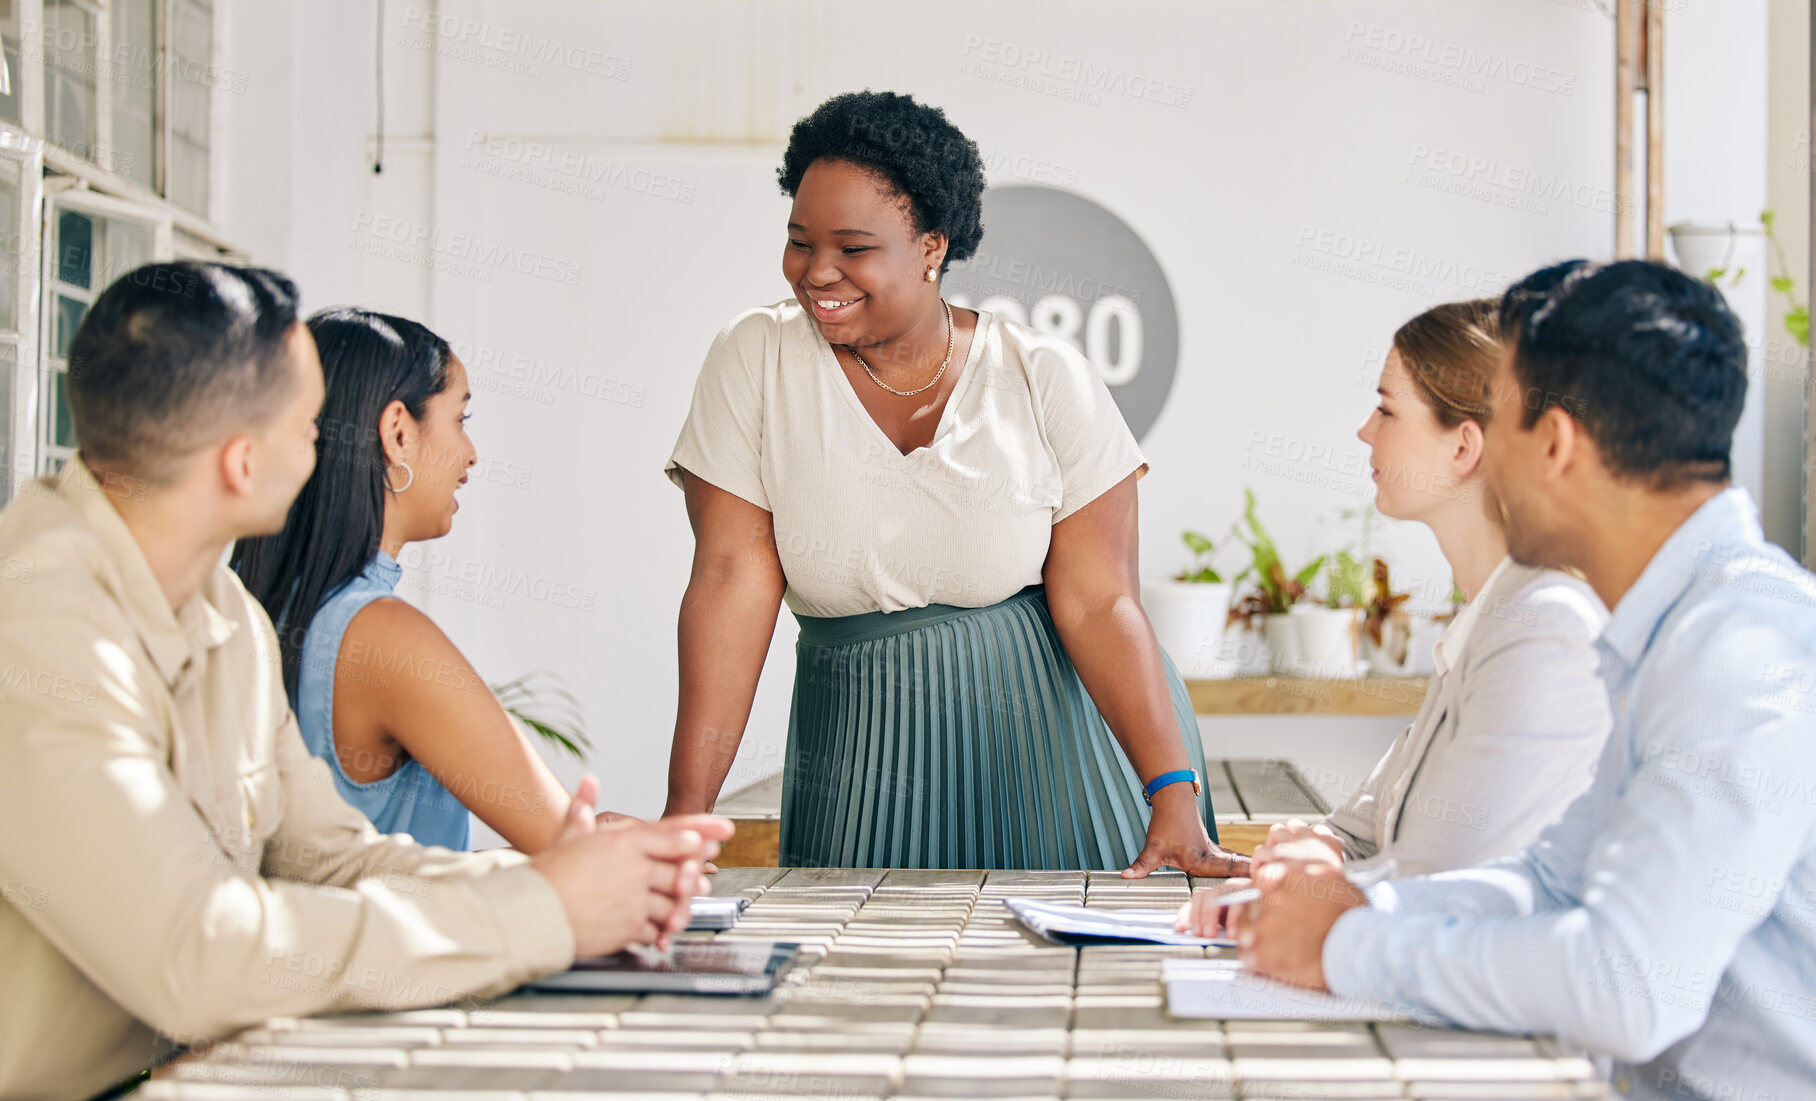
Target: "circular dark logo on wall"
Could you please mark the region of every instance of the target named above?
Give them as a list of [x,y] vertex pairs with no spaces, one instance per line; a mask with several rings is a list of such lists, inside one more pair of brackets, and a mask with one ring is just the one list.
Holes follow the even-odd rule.
[[1107,210],[1075,192],[1042,186],[1016,185],[988,189],[983,196],[984,238],[975,256],[952,267],[945,280],[946,298],[955,305],[986,309],[1066,339],[1092,362],[1109,388],[1136,439],[1142,439],[1157,418],[1173,383],[1178,357],[1178,320],[1171,289],[1154,255],[1131,227]]

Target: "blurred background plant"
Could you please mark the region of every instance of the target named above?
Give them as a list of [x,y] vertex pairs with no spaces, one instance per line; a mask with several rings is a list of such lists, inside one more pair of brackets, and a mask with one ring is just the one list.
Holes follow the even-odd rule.
[[1308,586],[1324,567],[1328,556],[1320,555],[1298,570],[1289,574],[1273,538],[1259,518],[1254,491],[1245,487],[1245,506],[1242,520],[1234,528],[1233,535],[1251,550],[1251,562],[1235,579],[1236,584],[1252,579],[1255,589],[1241,598],[1231,609],[1228,622],[1248,621],[1252,627],[1259,617],[1272,614],[1286,614],[1293,604],[1305,599]]
[[490,686],[493,693],[511,716],[549,743],[583,761],[592,744],[585,732],[584,718],[578,700],[564,688],[556,674],[547,670],[534,670],[498,685]]
[[1211,539],[1194,530],[1187,530],[1182,533],[1182,540],[1192,553],[1192,560],[1189,566],[1174,578],[1178,581],[1192,583],[1222,583],[1222,578],[1208,562],[1215,550],[1215,545]]

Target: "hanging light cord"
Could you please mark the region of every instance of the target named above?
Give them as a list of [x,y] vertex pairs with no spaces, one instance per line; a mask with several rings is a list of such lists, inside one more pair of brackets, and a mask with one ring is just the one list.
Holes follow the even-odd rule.
[[375,46],[376,68],[376,140],[373,170],[374,174],[382,174],[382,165],[384,141],[384,43],[385,9],[384,0],[377,0],[377,38]]

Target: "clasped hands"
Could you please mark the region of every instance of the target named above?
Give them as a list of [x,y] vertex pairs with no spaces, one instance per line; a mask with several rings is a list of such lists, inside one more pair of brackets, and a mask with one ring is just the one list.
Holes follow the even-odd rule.
[[726,818],[706,814],[671,816],[650,823],[626,816],[595,815],[598,781],[590,773],[579,782],[554,842],[529,862],[556,890],[573,931],[576,957],[612,954],[632,944],[652,944],[665,949],[674,933],[684,930],[691,920],[691,898],[709,892],[706,872],[724,840],[732,836],[734,825]]
[[[1253,853],[1251,877],[1197,890],[1181,909],[1176,929],[1201,937],[1235,939],[1243,967],[1264,976],[1312,990],[1328,991],[1322,965],[1322,948],[1332,926],[1347,910],[1367,905],[1366,895],[1345,877],[1341,842],[1329,828],[1295,819],[1271,828],[1265,842]],[[1229,906],[1219,900],[1251,885],[1262,892],[1258,901]]]

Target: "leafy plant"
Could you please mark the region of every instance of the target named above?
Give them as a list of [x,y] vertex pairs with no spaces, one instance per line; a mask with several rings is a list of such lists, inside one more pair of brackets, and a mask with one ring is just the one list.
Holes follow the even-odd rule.
[[585,760],[585,752],[593,747],[584,730],[584,721],[578,700],[562,686],[554,673],[544,670],[536,670],[490,688],[509,714],[538,735],[580,760]]
[[[1776,232],[1776,216],[1773,210],[1765,210],[1759,215],[1765,238],[1772,250],[1768,258],[1768,269],[1775,266],[1780,273],[1769,277],[1770,288],[1785,297],[1786,307],[1783,324],[1786,330],[1800,346],[1808,347],[1810,343],[1810,323],[1809,304],[1798,300],[1795,280],[1783,245]],[[1708,270],[1703,277],[1707,281],[1720,287],[1725,280],[1730,287],[1737,284],[1747,275],[1744,267],[1729,268],[1736,238],[1731,230],[1727,255],[1721,264]]]
[[1770,283],[1773,289],[1786,298],[1786,310],[1783,322],[1786,330],[1801,346],[1808,347],[1810,343],[1810,316],[1808,303],[1800,303],[1796,296],[1794,279],[1789,273],[1791,269],[1782,244],[1775,231],[1775,212],[1767,209],[1760,214],[1767,241],[1771,246],[1781,274],[1770,277]]
[[1197,531],[1187,530],[1182,533],[1182,540],[1192,553],[1193,557],[1190,566],[1175,577],[1176,581],[1199,583],[1221,583],[1222,578],[1209,564],[1208,560],[1215,550],[1215,546],[1212,540]]
[[1247,595],[1231,609],[1231,622],[1267,614],[1282,614],[1306,596],[1307,587],[1324,567],[1328,556],[1321,555],[1296,572],[1289,575],[1272,537],[1258,517],[1256,500],[1252,490],[1245,488],[1245,507],[1242,521],[1234,531],[1235,537],[1249,548],[1252,558],[1250,565],[1235,579],[1239,582],[1252,577],[1258,591]]
[[1365,563],[1345,549],[1329,557],[1326,572],[1326,588],[1325,605],[1332,609],[1363,606],[1368,599]]

